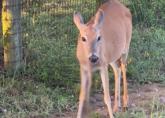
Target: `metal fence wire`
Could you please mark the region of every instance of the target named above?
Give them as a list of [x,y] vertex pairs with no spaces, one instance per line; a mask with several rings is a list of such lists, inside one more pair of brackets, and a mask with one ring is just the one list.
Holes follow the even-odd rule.
[[[11,19],[13,24],[17,23],[17,21],[21,21],[21,31],[19,31],[21,37],[21,42],[23,42],[22,48],[23,50],[23,60],[25,67],[25,73],[32,75],[36,78],[40,78],[44,80],[51,80],[53,79],[58,81],[62,79],[64,83],[72,81],[78,75],[77,71],[79,70],[77,65],[77,61],[75,57],[75,50],[77,41],[76,39],[78,32],[73,22],[73,15],[74,11],[79,11],[83,16],[86,22],[89,18],[89,17],[93,15],[96,10],[98,4],[98,0],[46,0],[48,1],[42,0],[23,0],[17,4],[13,0],[14,4],[6,4],[11,1],[9,0],[6,1],[5,5],[1,6],[5,0],[0,1],[0,8],[7,17],[8,18],[7,8],[13,9],[17,8],[21,8],[21,18],[14,17]],[[1,37],[0,56],[0,68],[3,69],[4,57],[4,51],[8,49],[3,48],[4,41],[1,33]],[[5,18],[0,18],[3,20],[0,24],[2,29],[2,22],[8,22],[10,20]],[[7,63],[18,63],[15,61],[21,61],[19,60],[15,60]],[[12,32],[11,37],[17,34]],[[9,50],[16,48],[12,46]],[[77,74],[76,76],[75,71]]]
[[[75,54],[76,49],[77,37],[78,33],[77,29],[73,23],[73,15],[74,11],[79,11],[84,18],[85,22],[89,20],[89,18],[93,15],[100,4],[107,0],[22,0],[20,4],[18,4],[21,8],[21,19],[13,19],[16,20],[21,20],[21,32],[24,52],[23,53],[25,69],[25,73],[29,75],[33,75],[33,77],[38,78],[45,80],[56,80],[57,83],[63,85],[63,83],[69,83],[73,81],[78,80],[77,78],[79,74],[79,66],[78,66]],[[143,4],[139,2],[133,2],[139,5],[141,9],[134,14],[134,18],[137,22],[141,21],[145,21],[149,16],[142,15],[138,15],[142,12]],[[3,66],[3,48],[1,48],[3,43],[1,39],[0,54],[0,67]],[[128,6],[132,4],[132,10],[138,10],[133,5],[130,0],[120,0]],[[15,7],[16,3],[15,5],[7,7]]]
[[73,80],[79,80],[75,79],[79,73],[77,72],[78,68],[77,61],[75,57],[75,50],[77,41],[76,39],[78,32],[73,22],[73,15],[74,11],[80,11],[83,16],[86,22],[92,14],[93,15],[96,10],[96,0],[49,0],[45,1],[37,0],[23,0],[22,3],[22,21],[23,40],[25,48],[24,55],[25,64],[28,68],[26,71],[35,75],[39,78],[51,80],[53,79],[59,81],[58,86],[62,82],[61,84],[69,82],[69,84]]
[[[4,0],[0,1],[0,2],[0,9],[6,10],[6,8],[14,9],[18,7],[21,8],[21,19],[14,17],[11,22],[15,23],[21,20],[21,29],[20,33],[22,37],[23,46],[21,47],[24,51],[24,61],[26,66],[30,66],[30,68],[40,68],[35,66],[43,65],[42,69],[50,67],[53,68],[53,65],[56,65],[56,71],[61,68],[58,72],[62,72],[61,69],[64,70],[64,68],[68,68],[72,65],[68,65],[67,62],[68,60],[76,62],[75,58],[73,58],[76,42],[76,38],[78,33],[72,19],[73,13],[75,11],[79,11],[83,15],[85,22],[93,15],[100,4],[107,0],[46,0],[48,1],[40,0],[22,0],[19,4],[13,3],[12,5],[8,4],[4,5],[2,9],[2,4]],[[1,21],[0,31],[1,35],[0,36],[1,40],[0,44],[0,67],[2,70],[3,66],[4,50],[3,45],[4,43],[2,39],[2,34],[1,27],[2,29]],[[21,60],[16,60],[8,63],[16,63]],[[39,75],[43,72],[45,70],[39,70]],[[50,56],[54,56],[49,58],[53,60],[46,59]],[[49,73],[45,73],[45,77]],[[2,21],[5,20],[7,21],[7,19],[2,19]],[[7,0],[5,1],[7,2],[11,0]],[[15,36],[15,33],[11,34]],[[52,62],[57,64],[51,64]],[[13,48],[18,48],[16,47],[10,47]],[[70,69],[72,70],[72,66]],[[39,59],[37,58],[42,57]]]

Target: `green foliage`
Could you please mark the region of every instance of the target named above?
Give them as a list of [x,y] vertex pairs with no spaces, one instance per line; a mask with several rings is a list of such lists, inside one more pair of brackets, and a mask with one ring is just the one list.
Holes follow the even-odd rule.
[[[87,0],[81,1],[82,0],[77,1],[73,0],[69,1],[61,1],[57,0],[53,1],[49,0],[47,2],[43,2],[31,1],[31,5],[27,4],[30,8],[25,8],[24,11],[25,13],[22,18],[22,24],[26,32],[23,36],[24,36],[24,42],[27,46],[25,50],[25,57],[26,63],[25,74],[32,77],[43,81],[48,83],[54,86],[65,86],[71,88],[75,87],[76,81],[79,81],[79,65],[78,65],[75,52],[76,52],[76,47],[78,31],[73,23],[72,16],[74,11],[80,11],[85,18],[86,22],[94,12],[96,8],[96,2]],[[141,82],[154,81],[164,81],[164,58],[163,52],[165,51],[164,47],[165,43],[164,36],[165,38],[164,26],[165,14],[164,4],[165,4],[164,0],[160,0],[156,1],[152,0],[139,0],[141,1],[133,0],[134,1],[126,0],[121,0],[131,9],[133,16],[134,29],[130,52],[128,61],[132,62],[128,66],[128,78]]]
[[[57,2],[52,2],[50,1],[46,3],[42,4],[38,7],[36,6],[29,11],[25,10],[26,14],[23,18],[22,23],[24,27],[27,32],[24,35],[24,42],[27,46],[25,52],[26,67],[25,72],[27,75],[31,75],[35,78],[42,80],[56,86],[66,86],[73,87],[72,85],[75,81],[79,80],[79,68],[76,57],[75,52],[77,40],[76,38],[78,34],[77,30],[73,22],[72,18],[74,10],[78,11],[82,11],[81,8],[78,8],[79,5],[86,7],[81,14],[87,14],[82,16],[84,16],[85,20],[88,19],[89,15],[93,13],[93,11],[89,9],[92,5],[95,10],[94,2],[89,1],[79,2],[81,1],[64,2],[60,2],[57,0]],[[62,6],[57,8],[52,7],[49,11],[44,11],[45,6],[48,9],[55,4],[61,5]],[[36,13],[36,9],[39,10]]]
[[130,58],[128,59],[128,63],[130,60],[130,64],[128,66],[128,74],[133,80],[137,80],[141,82],[146,82],[153,81],[157,82],[164,81],[165,79],[164,66],[164,62],[165,52],[164,54],[165,48],[164,49],[165,41],[165,32],[163,29],[159,28],[154,28],[152,27],[148,29],[145,28],[145,29],[138,28],[134,29],[132,41],[130,51]]
[[134,24],[139,25],[139,24],[144,26],[150,27],[151,26],[156,26],[165,27],[165,23],[164,25],[165,19],[165,13],[164,15],[165,11],[165,4],[164,0],[160,0],[154,1],[156,0],[130,0],[128,4],[128,5],[132,12],[133,16],[133,20]]

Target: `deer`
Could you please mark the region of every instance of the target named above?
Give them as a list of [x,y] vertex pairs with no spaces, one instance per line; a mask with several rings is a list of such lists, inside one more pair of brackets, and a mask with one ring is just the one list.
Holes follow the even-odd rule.
[[[76,54],[80,67],[80,91],[77,118],[82,118],[86,116],[84,113],[85,109],[88,108],[89,99],[92,80],[92,75],[96,70],[100,72],[101,80],[103,88],[104,98],[104,102],[107,107],[110,118],[114,118],[113,113],[117,112],[121,106],[124,111],[128,108],[128,93],[126,73],[127,64],[127,60],[132,34],[132,16],[130,10],[125,6],[117,0],[109,0],[102,4],[99,8],[94,16],[85,24],[82,15],[78,12],[74,12],[73,17],[74,24],[75,24],[79,31],[79,35],[78,37]],[[108,67],[111,66],[114,74],[115,85],[114,104],[112,109],[111,105],[111,101],[109,87]],[[121,100],[121,78],[122,76],[123,87],[122,85],[123,90],[122,103]]]

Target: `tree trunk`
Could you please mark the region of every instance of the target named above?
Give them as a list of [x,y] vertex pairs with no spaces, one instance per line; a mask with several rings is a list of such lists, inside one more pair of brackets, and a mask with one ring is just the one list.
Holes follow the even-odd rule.
[[2,9],[2,23],[3,37],[4,55],[4,66],[6,70],[12,70],[16,71],[21,67],[22,59],[22,49],[21,32],[21,22],[20,24],[21,11],[20,4],[21,0],[3,0]]

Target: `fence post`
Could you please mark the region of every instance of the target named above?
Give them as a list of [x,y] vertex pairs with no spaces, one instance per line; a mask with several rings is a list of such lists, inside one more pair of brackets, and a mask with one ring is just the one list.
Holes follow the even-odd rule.
[[0,0],[0,71],[3,67],[3,50],[2,37],[2,0]]
[[0,0],[0,39],[2,35],[1,36],[2,32],[2,21],[1,23],[2,16],[1,18],[2,14],[2,0]]
[[17,71],[19,67],[20,68],[22,61],[22,50],[21,33],[21,26],[20,22],[21,10],[20,5],[21,0],[3,0],[2,9],[2,28],[3,38],[4,56],[4,66],[6,70],[8,70]]

